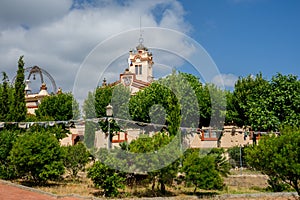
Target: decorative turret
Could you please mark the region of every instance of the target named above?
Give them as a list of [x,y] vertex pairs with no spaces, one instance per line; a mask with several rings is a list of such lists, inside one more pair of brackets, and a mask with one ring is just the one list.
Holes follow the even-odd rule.
[[57,94],[62,94],[62,90],[59,86],[58,92],[57,90]]
[[153,78],[152,67],[154,63],[153,60],[152,53],[148,51],[148,48],[143,45],[143,38],[140,38],[139,43],[140,44],[136,47],[136,51],[132,50],[130,50],[128,61],[129,69],[130,72],[136,74],[136,79],[139,80],[146,82],[152,82]]
[[102,83],[102,87],[106,87],[107,86],[107,82],[105,78],[104,78]]
[[48,96],[49,94],[47,90],[47,88],[46,83],[42,83],[42,87],[41,85],[39,95],[42,96]]

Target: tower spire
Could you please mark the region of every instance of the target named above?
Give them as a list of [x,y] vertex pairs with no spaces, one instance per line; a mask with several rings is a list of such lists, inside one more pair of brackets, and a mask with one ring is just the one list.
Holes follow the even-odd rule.
[[142,34],[142,24],[141,15],[140,17],[140,33],[139,42],[141,45],[144,41]]

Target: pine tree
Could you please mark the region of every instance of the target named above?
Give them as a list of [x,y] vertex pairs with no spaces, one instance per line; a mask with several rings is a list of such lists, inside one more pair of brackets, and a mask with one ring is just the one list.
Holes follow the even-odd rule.
[[18,122],[23,121],[25,120],[27,111],[25,100],[25,92],[24,94],[25,89],[25,85],[24,81],[25,79],[24,70],[24,66],[23,57],[22,55],[19,59],[18,64],[18,68],[17,75],[14,87],[15,92],[14,93],[13,108],[11,120]]

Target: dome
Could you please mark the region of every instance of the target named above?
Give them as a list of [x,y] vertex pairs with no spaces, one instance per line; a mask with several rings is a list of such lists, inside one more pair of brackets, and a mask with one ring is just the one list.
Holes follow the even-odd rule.
[[141,43],[135,48],[138,50],[143,50],[147,51],[148,49]]

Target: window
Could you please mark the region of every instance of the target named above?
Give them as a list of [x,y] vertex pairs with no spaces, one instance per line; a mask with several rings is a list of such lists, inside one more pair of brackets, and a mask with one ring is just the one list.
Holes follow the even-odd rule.
[[209,130],[205,130],[204,133],[204,138],[210,138],[210,135]]
[[217,138],[217,133],[214,131],[212,131],[211,134],[211,138]]
[[142,65],[135,65],[135,74],[137,75],[141,75],[142,73]]

